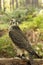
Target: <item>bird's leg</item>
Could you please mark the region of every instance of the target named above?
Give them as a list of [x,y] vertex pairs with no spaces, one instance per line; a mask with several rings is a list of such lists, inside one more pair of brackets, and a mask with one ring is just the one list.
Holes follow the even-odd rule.
[[22,56],[21,54],[22,59],[24,59],[25,61],[26,57],[25,51],[26,50],[22,49]]
[[25,50],[23,48],[21,52],[19,50],[18,52],[20,53],[17,53],[17,57],[21,58],[22,59],[26,59],[26,57]]
[[28,52],[24,49],[22,49],[22,51],[21,58],[25,60],[26,60],[30,59],[28,57]]

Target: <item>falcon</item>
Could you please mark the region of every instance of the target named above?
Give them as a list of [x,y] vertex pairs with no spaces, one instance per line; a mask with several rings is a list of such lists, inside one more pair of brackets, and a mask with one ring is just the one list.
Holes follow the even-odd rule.
[[10,28],[9,33],[9,35],[12,41],[13,41],[13,45],[14,44],[20,48],[21,49],[22,49],[26,50],[29,54],[31,56],[35,56],[37,58],[41,58],[34,50],[31,45],[27,39],[25,35],[18,25],[17,26],[17,22],[14,21],[16,20],[12,20],[12,24],[13,23]]

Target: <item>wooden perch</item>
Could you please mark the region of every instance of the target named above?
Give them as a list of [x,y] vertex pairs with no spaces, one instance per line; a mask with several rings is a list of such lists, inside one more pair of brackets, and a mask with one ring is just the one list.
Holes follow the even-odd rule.
[[[0,58],[0,65],[30,65],[27,60],[18,59],[12,58]],[[43,59],[33,59],[34,61],[34,65],[43,65]]]

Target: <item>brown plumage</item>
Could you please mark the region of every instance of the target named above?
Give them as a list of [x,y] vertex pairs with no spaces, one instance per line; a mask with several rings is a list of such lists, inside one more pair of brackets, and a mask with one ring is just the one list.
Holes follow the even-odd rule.
[[31,45],[30,45],[28,40],[27,39],[24,34],[19,27],[20,26],[14,25],[12,26],[11,27],[9,33],[9,35],[14,44],[20,48],[23,49],[27,50],[29,53],[30,55],[31,53],[31,56],[35,55],[35,57],[40,58],[41,58],[34,50]]

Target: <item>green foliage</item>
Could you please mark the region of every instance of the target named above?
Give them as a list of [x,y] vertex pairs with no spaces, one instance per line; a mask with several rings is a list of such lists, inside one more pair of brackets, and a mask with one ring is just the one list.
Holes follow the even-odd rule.
[[20,23],[20,27],[22,30],[26,29],[24,30],[28,29],[32,29],[30,28],[34,29],[36,27],[40,29],[43,29],[43,16],[41,15],[36,16],[38,17],[34,17],[32,21],[30,20],[31,21],[27,20],[29,21],[24,21],[21,25]]
[[35,9],[27,8],[19,8],[15,10],[14,10],[11,15],[12,15],[13,19],[14,18],[19,22],[30,20],[32,19],[32,15],[34,11],[35,13]]
[[37,53],[41,56],[43,57],[43,44],[41,43],[37,43],[37,45],[34,45],[33,48],[35,49],[36,53]]
[[0,21],[7,22],[8,22],[13,18],[14,18],[19,22],[25,21],[29,20],[29,21],[34,19],[32,17],[33,13],[33,12],[37,11],[33,8],[18,8],[12,12],[8,13],[6,12],[2,14],[4,15],[0,16]]
[[9,23],[3,23],[5,24],[0,24],[0,29],[3,30],[4,29],[8,29],[9,27]]
[[21,25],[20,23],[20,28],[25,31],[28,29],[29,31],[29,29],[33,29],[33,28],[37,27],[37,25],[35,21],[24,21]]
[[42,28],[43,30],[43,16],[41,15],[39,15],[33,19],[36,23],[38,28]]
[[1,15],[0,17],[0,21],[3,23],[9,22],[9,20],[8,16],[4,15]]
[[[5,57],[3,56],[8,57],[14,57],[16,54],[16,50],[13,49],[12,42],[9,37],[7,33],[5,36],[4,34],[4,36],[0,38],[0,56]],[[2,54],[4,55],[1,55]]]

